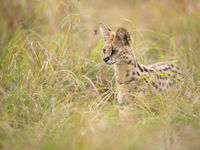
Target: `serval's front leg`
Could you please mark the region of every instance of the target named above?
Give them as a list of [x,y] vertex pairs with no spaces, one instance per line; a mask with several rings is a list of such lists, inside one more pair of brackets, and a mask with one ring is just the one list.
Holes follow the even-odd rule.
[[120,86],[117,86],[116,93],[117,91],[117,100],[119,105],[122,105],[129,102],[129,96],[130,98],[129,94],[129,92],[125,90],[127,89],[124,89],[122,85],[118,85]]

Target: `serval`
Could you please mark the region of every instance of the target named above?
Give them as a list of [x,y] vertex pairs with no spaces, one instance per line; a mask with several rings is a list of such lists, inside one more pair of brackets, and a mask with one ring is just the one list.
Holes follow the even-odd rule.
[[176,64],[166,62],[162,62],[150,65],[144,65],[138,62],[135,56],[132,45],[132,39],[128,31],[124,28],[118,28],[116,32],[114,32],[103,24],[100,23],[99,27],[100,31],[103,36],[105,43],[103,47],[104,62],[109,65],[112,65],[114,69],[117,89],[117,97],[119,104],[123,104],[125,102],[130,102],[130,93],[134,93],[134,95],[141,94],[159,93],[168,93],[173,92],[180,88],[180,85],[183,81],[183,75],[181,69]]

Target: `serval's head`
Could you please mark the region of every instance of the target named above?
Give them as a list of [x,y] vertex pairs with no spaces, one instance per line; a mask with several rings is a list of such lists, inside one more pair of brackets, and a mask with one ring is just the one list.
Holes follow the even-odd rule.
[[118,28],[116,32],[114,32],[112,31],[103,24],[99,24],[101,25],[99,26],[101,34],[102,34],[105,41],[105,43],[103,47],[103,54],[104,58],[102,59],[106,62],[105,63],[110,65],[119,63],[125,61],[127,61],[127,55],[130,55],[131,53],[132,41],[131,37],[129,33],[126,29],[122,28]]

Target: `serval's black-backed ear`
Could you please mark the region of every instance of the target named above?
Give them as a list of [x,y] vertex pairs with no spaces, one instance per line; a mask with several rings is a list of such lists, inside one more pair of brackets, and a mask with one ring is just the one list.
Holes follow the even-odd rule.
[[101,22],[99,25],[99,29],[101,33],[104,38],[105,41],[109,38],[110,34],[110,32],[111,30],[103,24]]
[[128,31],[124,28],[118,28],[116,32],[116,37],[119,42],[121,42],[121,44],[126,45],[131,45],[131,37]]

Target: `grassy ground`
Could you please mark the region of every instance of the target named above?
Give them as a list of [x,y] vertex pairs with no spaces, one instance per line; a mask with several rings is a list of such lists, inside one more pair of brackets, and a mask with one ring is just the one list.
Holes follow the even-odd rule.
[[[24,149],[33,150],[69,149],[86,150],[105,150],[109,149],[118,150],[189,150],[200,150],[200,144],[200,70],[200,4],[198,0],[171,1],[167,0],[149,1],[143,0],[127,1],[113,0],[108,1],[97,0],[93,1],[85,0],[72,1],[66,0],[46,0],[42,2],[38,0],[21,1],[9,0],[3,0],[0,6],[0,150],[20,150]],[[136,99],[135,107],[127,106],[118,106],[115,97],[115,83],[112,68],[104,64],[101,58],[103,41],[98,32],[98,23],[102,21],[114,30],[120,26],[126,27],[132,34],[134,41],[135,53],[139,61],[144,64],[149,64],[161,61],[168,61],[173,62],[181,66],[185,73],[186,81],[182,91],[186,95],[178,96],[147,97],[143,99]]]

